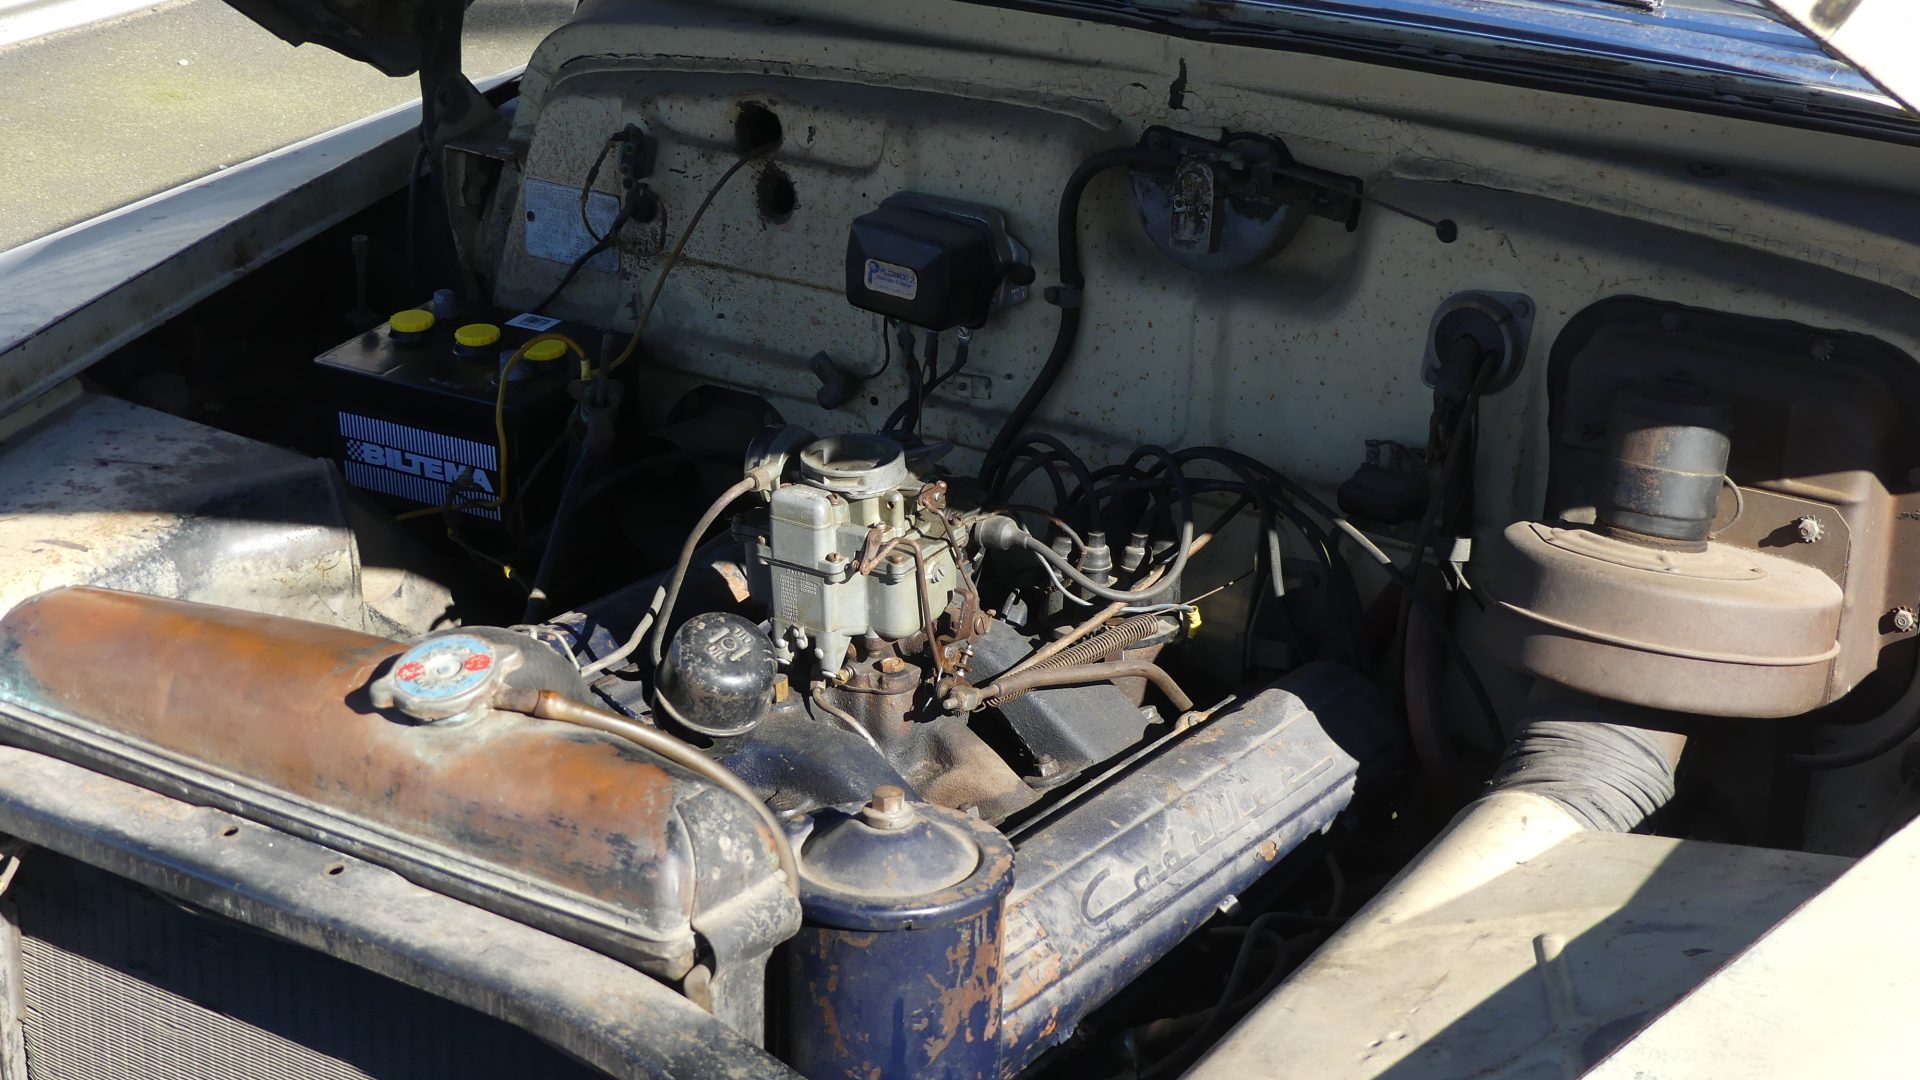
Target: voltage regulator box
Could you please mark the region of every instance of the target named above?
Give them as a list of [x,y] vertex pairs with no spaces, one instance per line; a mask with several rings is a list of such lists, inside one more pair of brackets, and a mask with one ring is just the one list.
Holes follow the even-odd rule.
[[[596,340],[594,329],[534,315],[506,313],[442,320],[423,309],[404,312],[318,356],[336,458],[349,485],[385,496],[403,508],[456,505],[465,515],[500,523],[503,509],[520,505],[531,514],[553,497],[527,488],[530,469],[562,437],[574,404],[568,386],[580,374],[579,358],[557,341],[537,344],[514,366],[501,395],[501,372],[508,358],[524,343],[541,333],[561,333],[577,342]],[[505,472],[495,425],[496,401],[504,419]]]

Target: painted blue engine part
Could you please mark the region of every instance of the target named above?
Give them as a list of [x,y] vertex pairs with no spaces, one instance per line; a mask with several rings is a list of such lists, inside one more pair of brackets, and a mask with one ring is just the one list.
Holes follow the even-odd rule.
[[1352,800],[1357,783],[1395,757],[1400,740],[1390,707],[1378,688],[1348,667],[1324,663],[1309,665],[1148,754],[1117,766],[1052,817],[1018,834],[1016,884],[1007,902],[1002,1036],[1005,1071],[1011,1074],[1072,1033],[1087,1014],[1141,974],[1288,852],[1330,825]]
[[999,1080],[1001,1074],[1002,908],[1013,878],[1013,848],[999,832],[963,812],[907,801],[900,788],[882,787],[868,806],[854,814],[824,810],[800,851],[804,927],[787,945],[785,1059],[810,1080],[856,1076],[876,1080],[940,1077],[946,1080]]

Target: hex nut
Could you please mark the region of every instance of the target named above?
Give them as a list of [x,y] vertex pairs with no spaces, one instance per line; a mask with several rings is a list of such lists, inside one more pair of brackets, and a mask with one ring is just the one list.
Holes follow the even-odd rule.
[[1821,522],[1815,517],[1807,515],[1795,519],[1792,524],[1798,543],[1813,543],[1822,539],[1825,530]]
[[861,819],[875,828],[886,830],[896,830],[911,824],[916,815],[903,789],[896,785],[882,785],[875,788],[871,801],[860,812]]

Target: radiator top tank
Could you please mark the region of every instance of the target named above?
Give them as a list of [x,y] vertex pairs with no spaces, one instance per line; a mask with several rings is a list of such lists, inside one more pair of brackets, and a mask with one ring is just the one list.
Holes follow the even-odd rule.
[[[799,908],[778,870],[773,841],[751,807],[706,780],[609,735],[489,709],[468,710],[455,722],[425,722],[373,703],[367,688],[390,671],[408,645],[320,624],[102,589],[71,588],[45,592],[0,619],[0,723],[9,738],[165,792],[217,806],[388,866],[418,882],[615,955],[665,980],[684,979],[696,963],[697,938],[716,943],[715,967],[757,962],[799,926]],[[511,641],[477,641],[470,655],[501,655]]]

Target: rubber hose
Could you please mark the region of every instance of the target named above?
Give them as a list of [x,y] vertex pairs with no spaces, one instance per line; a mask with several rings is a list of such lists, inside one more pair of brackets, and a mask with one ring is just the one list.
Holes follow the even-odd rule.
[[1056,337],[1046,361],[1025,394],[1006,419],[986,454],[982,474],[983,478],[1013,446],[1064,369],[1073,351],[1080,324],[1081,296],[1085,281],[1081,266],[1077,230],[1080,205],[1086,188],[1093,178],[1110,168],[1143,165],[1166,165],[1170,160],[1168,153],[1137,147],[1116,147],[1095,153],[1075,168],[1062,192],[1057,223],[1058,262],[1061,292],[1057,298],[1060,314]]
[[1523,721],[1512,738],[1490,785],[1490,791],[1526,791],[1557,802],[1590,830],[1625,833],[1640,830],[1675,792],[1675,766],[1683,740],[1679,735],[1593,719],[1572,719],[1563,712],[1554,717]]

